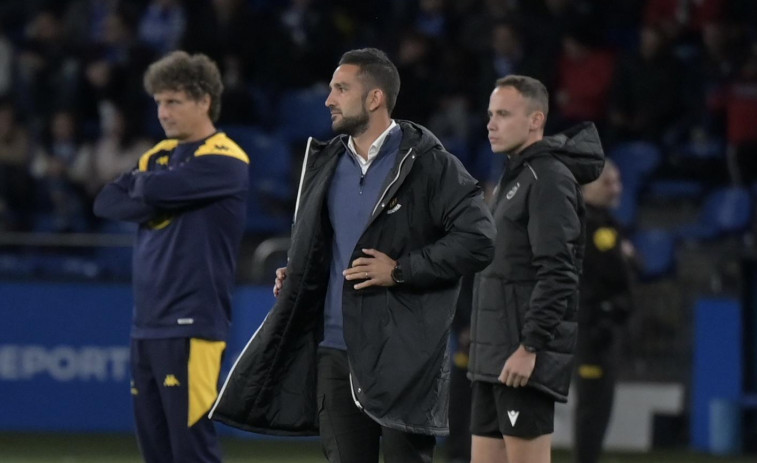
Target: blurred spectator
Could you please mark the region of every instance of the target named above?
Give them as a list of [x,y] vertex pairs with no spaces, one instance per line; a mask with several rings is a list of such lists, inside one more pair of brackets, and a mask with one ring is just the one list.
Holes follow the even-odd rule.
[[397,60],[396,60],[398,71],[402,77],[401,84],[401,93],[407,95],[412,95],[412,98],[399,98],[395,107],[394,114],[403,119],[427,121],[433,110],[438,94],[438,75],[433,63],[439,59],[432,53],[432,42],[427,36],[415,30],[408,30],[400,40]]
[[33,117],[33,124],[49,116],[50,108],[55,107],[67,106],[74,103],[75,95],[74,90],[77,78],[77,64],[65,38],[58,12],[53,9],[45,9],[36,13],[25,25],[24,34],[18,53],[18,83],[18,101],[24,114]]
[[[472,130],[473,112],[473,103],[470,96],[475,90],[475,81],[469,78],[467,74],[458,70],[465,69],[475,69],[475,58],[462,48],[450,45],[439,49],[438,64],[436,71],[436,104],[428,120],[428,127],[444,142],[451,145],[446,147],[463,161],[467,168],[472,168],[468,145]],[[476,126],[474,130],[478,130],[480,126]]]
[[667,42],[660,29],[647,26],[642,28],[639,52],[625,58],[619,63],[615,75],[610,102],[610,108],[608,136],[610,141],[633,139],[642,139],[660,141],[665,133],[681,116],[682,104],[679,92],[683,81],[682,69],[679,62],[670,52]]
[[258,118],[260,114],[256,104],[246,84],[247,79],[244,73],[245,69],[242,58],[238,55],[229,53],[225,54],[221,62],[223,85],[224,83],[224,91],[221,97],[223,111],[219,119],[219,125],[238,124],[262,124],[263,121]]
[[[496,23],[507,21],[515,8],[515,1],[491,0],[460,0],[452,2],[449,6],[451,10],[451,27],[454,31],[455,42],[477,56],[483,54],[490,48],[492,29]],[[486,89],[491,85],[487,82]]]
[[538,74],[527,74],[542,81],[550,89],[554,87],[556,60],[562,49],[562,40],[566,32],[581,27],[591,29],[595,23],[590,20],[589,16],[593,10],[589,1],[585,0],[540,0],[521,3],[521,9],[525,24],[523,28],[524,40],[529,46],[529,54],[534,56],[545,65]]
[[729,146],[729,153],[730,169],[732,178],[737,184],[749,185],[757,181],[757,130],[754,129],[757,125],[757,41],[752,45],[752,53],[742,67],[736,80],[731,87],[728,93],[727,104],[727,139]]
[[30,142],[28,130],[17,118],[13,104],[9,98],[5,97],[0,100],[0,230],[6,229],[25,230],[30,226],[30,214],[32,210],[33,186],[32,180],[28,173],[28,167],[30,156]]
[[576,390],[577,402],[574,427],[575,437],[574,462],[579,463],[598,463],[611,413],[617,376],[619,347],[618,342],[619,328],[626,323],[633,307],[631,289],[631,264],[635,254],[632,244],[622,236],[621,227],[612,215],[612,210],[618,206],[622,187],[619,170],[611,160],[606,160],[604,168],[599,178],[593,182],[583,186],[583,194],[586,204],[586,246],[580,288],[579,325],[576,355]]
[[185,33],[187,20],[185,8],[180,0],[151,0],[139,21],[138,35],[140,40],[161,55],[177,49],[181,43]]
[[[615,60],[612,53],[592,46],[588,38],[579,31],[574,31],[563,37],[563,50],[558,60],[557,73],[557,84],[554,98],[556,111],[557,130],[562,130],[585,120],[600,121],[605,120],[608,104],[608,99],[614,71]],[[598,129],[602,132],[603,127],[599,124]]]
[[87,47],[93,44],[99,44],[104,42],[109,27],[107,19],[111,14],[115,13],[120,1],[118,0],[75,0],[70,2],[65,12],[64,19],[64,29],[66,37],[77,47]]
[[137,120],[125,113],[123,109],[109,101],[103,101],[100,105],[100,125],[101,134],[93,143],[85,145],[76,161],[77,167],[74,171],[74,180],[84,185],[89,198],[93,199],[97,192],[107,183],[113,180],[116,176],[135,168],[140,157],[153,146],[152,141],[139,134],[135,127]]
[[502,20],[494,24],[491,30],[489,46],[481,56],[477,82],[478,88],[475,99],[477,107],[487,107],[492,85],[497,79],[512,74],[528,75],[537,78],[544,77],[546,73],[544,64],[541,60],[541,56],[526,49],[520,29],[514,22]]
[[67,232],[82,228],[85,212],[90,210],[89,204],[85,206],[84,179],[86,175],[86,159],[82,154],[82,141],[79,136],[76,117],[71,111],[59,110],[52,115],[42,137],[42,143],[37,148],[32,160],[31,171],[37,182],[38,200],[42,209],[50,212],[49,220],[45,219],[35,226],[48,231]]
[[668,37],[673,38],[677,37],[686,24],[688,17],[687,1],[683,0],[647,0],[644,10],[643,17],[643,24],[648,27],[656,28],[663,32]]
[[[83,130],[87,135],[94,136],[100,116],[100,104],[104,101],[113,101],[138,120],[145,111],[149,100],[142,92],[142,74],[154,56],[154,52],[148,47],[137,40],[135,18],[128,10],[119,10],[109,14],[105,19],[106,32],[101,43],[90,45],[82,61],[83,70],[80,75],[79,96],[76,107],[78,113],[83,119]],[[146,127],[139,126],[137,130],[145,131]]]
[[666,138],[672,149],[668,157],[670,173],[684,179],[695,179],[704,184],[713,186],[725,184],[729,177],[726,160],[726,107],[729,88],[738,71],[745,54],[742,35],[739,28],[722,22],[708,22],[703,25],[697,39],[696,53],[684,62],[686,78],[681,84],[682,101],[681,106],[683,116],[677,126],[673,126]]
[[741,53],[733,38],[733,29],[722,23],[715,22],[704,25],[701,37],[701,51],[699,59],[692,64],[690,74],[695,87],[688,89],[692,98],[696,103],[697,123],[702,124],[707,130],[722,133],[725,126],[725,99],[729,83],[737,73]]
[[[195,28],[190,28],[194,32],[186,36],[184,40],[185,47],[190,50],[194,50],[205,53],[215,61],[220,64],[229,59],[235,60],[235,65],[242,66],[236,71],[245,81],[240,84],[251,83],[258,83],[262,80],[256,77],[266,72],[261,68],[266,68],[266,53],[272,46],[267,43],[267,38],[271,37],[274,25],[271,20],[264,15],[254,13],[247,0],[212,0],[210,4],[211,8],[207,15],[196,19],[202,21],[202,26],[197,28],[198,32],[207,31],[203,33],[194,33]],[[228,71],[222,69],[224,78]]]
[[11,89],[13,73],[14,49],[12,44],[5,35],[1,24],[0,27],[0,95],[7,95]]
[[418,31],[424,35],[438,39],[444,39],[447,35],[448,22],[445,13],[445,0],[419,0],[419,10],[417,14],[415,26]]
[[486,77],[494,77],[496,78],[518,73],[519,66],[524,58],[524,52],[520,36],[518,32],[513,25],[505,22],[501,22],[493,26],[491,40],[491,48],[492,54],[491,67],[494,72]]
[[337,61],[342,49],[339,39],[338,30],[335,26],[331,8],[323,3],[317,3],[312,0],[290,0],[287,5],[278,11],[277,22],[277,35],[268,38],[275,46],[274,57],[267,63],[273,65],[276,71],[273,77],[279,85],[294,87],[308,87],[314,83],[328,81],[333,71],[330,64]]
[[600,0],[593,2],[594,14],[594,21],[588,27],[597,32],[598,37],[601,37],[602,45],[613,50],[628,52],[636,47],[642,6],[647,0],[614,0],[610,2]]
[[644,8],[643,21],[645,25],[661,29],[669,38],[674,40],[693,33],[699,34],[704,24],[723,18],[727,0],[699,0],[695,1],[685,0],[648,0]]

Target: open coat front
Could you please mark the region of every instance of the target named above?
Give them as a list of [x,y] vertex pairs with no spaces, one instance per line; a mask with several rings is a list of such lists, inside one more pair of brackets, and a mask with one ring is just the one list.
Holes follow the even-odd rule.
[[[484,269],[493,257],[494,224],[477,183],[428,130],[416,124],[398,120],[403,134],[400,150],[371,217],[353,252],[352,260],[362,255],[361,248],[375,248],[400,262],[407,283],[389,288],[375,287],[357,291],[346,280],[343,291],[343,318],[353,394],[357,404],[379,424],[399,430],[428,434],[446,434],[449,380],[447,343],[459,288],[459,276]],[[303,169],[285,283],[272,310],[235,363],[210,414],[213,419],[254,432],[284,435],[317,435],[319,406],[316,396],[316,355],[323,328],[323,307],[328,280],[332,232],[325,202],[338,157],[345,152],[346,137],[337,137],[326,143],[310,141]]]

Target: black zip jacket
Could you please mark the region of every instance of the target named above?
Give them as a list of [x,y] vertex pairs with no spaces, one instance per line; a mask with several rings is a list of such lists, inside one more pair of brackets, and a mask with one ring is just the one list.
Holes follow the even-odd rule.
[[[493,259],[495,229],[478,184],[428,130],[414,123],[398,121],[402,131],[400,150],[364,232],[354,250],[351,260],[361,256],[363,248],[374,248],[401,262],[406,283],[388,288],[374,287],[358,291],[346,280],[343,291],[343,327],[347,346],[353,397],[359,407],[381,425],[408,432],[441,435],[448,433],[447,413],[449,381],[448,340],[462,275],[482,270]],[[319,404],[316,398],[316,351],[322,336],[324,303],[331,256],[331,227],[327,214],[327,192],[339,156],[345,152],[346,137],[337,137],[326,143],[310,140],[304,163],[287,266],[287,278],[275,304],[234,365],[211,412],[211,418],[236,427],[260,433],[286,435],[316,435]]]
[[566,402],[577,335],[578,287],[584,249],[584,219],[585,209],[579,185],[591,182],[599,176],[604,163],[604,157],[598,134],[593,124],[585,123],[558,135],[547,137],[511,157],[509,165],[499,184],[492,209],[497,229],[494,262],[477,276],[472,317],[469,379],[496,383],[506,360],[522,344],[535,348],[537,352],[536,364],[528,385],[547,393],[559,401]]
[[578,350],[585,349],[583,359],[598,349],[608,349],[614,336],[614,327],[625,323],[633,307],[631,288],[631,263],[627,257],[623,255],[622,246],[623,235],[620,226],[608,208],[597,207],[587,204],[586,225],[587,243],[580,288],[580,301],[579,320],[580,332]]

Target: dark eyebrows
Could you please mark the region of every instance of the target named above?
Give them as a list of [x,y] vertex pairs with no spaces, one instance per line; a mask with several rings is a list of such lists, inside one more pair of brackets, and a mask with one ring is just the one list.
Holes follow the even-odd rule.
[[487,112],[488,117],[492,117],[495,114],[501,116],[506,116],[511,114],[509,110],[503,109],[497,109],[497,110],[493,112],[489,109]]

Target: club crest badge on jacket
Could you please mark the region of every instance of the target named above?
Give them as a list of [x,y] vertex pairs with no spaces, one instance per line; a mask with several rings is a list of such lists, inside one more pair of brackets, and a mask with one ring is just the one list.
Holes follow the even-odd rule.
[[395,197],[389,203],[387,207],[387,214],[392,214],[396,212],[401,208],[401,204],[398,203],[398,199]]

